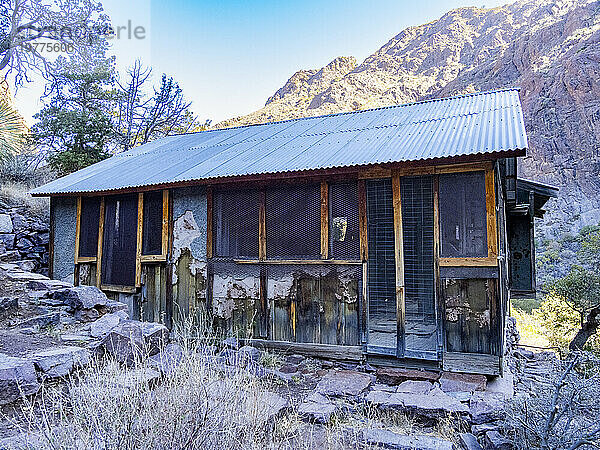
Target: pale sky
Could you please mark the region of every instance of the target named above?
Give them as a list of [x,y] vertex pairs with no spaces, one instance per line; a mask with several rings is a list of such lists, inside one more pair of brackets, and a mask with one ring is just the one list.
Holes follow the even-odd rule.
[[[214,122],[249,113],[262,107],[265,101],[298,69],[320,68],[338,56],[353,56],[360,62],[407,26],[418,25],[435,20],[451,9],[464,6],[493,7],[505,4],[507,0],[422,0],[418,2],[401,0],[255,1],[130,0],[102,0],[105,10],[111,18],[114,27],[122,27],[120,39],[113,40],[110,52],[117,56],[117,68],[122,74],[138,57],[145,64],[153,67],[155,79],[164,73],[175,78],[192,104],[192,109],[202,120],[210,119]],[[16,101],[17,107],[31,125],[31,118],[42,106],[39,98],[43,90],[43,83],[38,79],[18,91]],[[136,27],[143,27],[145,38],[136,40],[133,36]],[[127,38],[129,28],[132,32],[132,39]]]

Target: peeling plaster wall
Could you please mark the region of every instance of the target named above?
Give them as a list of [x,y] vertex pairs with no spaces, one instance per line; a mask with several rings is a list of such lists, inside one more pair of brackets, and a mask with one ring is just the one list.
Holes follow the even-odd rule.
[[58,197],[52,199],[51,206],[53,211],[54,219],[53,270],[53,278],[68,281],[74,283],[74,261],[75,253],[74,244],[76,232],[76,218],[77,214],[76,199],[72,197]]

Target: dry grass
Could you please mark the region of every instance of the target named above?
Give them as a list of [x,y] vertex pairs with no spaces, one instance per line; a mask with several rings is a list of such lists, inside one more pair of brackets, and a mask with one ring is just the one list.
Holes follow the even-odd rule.
[[49,213],[49,202],[47,198],[41,198],[33,197],[28,194],[30,188],[25,185],[7,182],[3,182],[0,186],[0,199],[9,205],[18,206],[22,205],[27,207],[31,214],[39,218],[44,219],[48,217]]

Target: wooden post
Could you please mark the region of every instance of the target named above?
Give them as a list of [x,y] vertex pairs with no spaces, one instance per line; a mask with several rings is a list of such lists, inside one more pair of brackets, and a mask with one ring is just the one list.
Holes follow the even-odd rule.
[[267,259],[266,238],[266,212],[265,208],[266,200],[265,191],[261,190],[259,194],[259,260],[263,261]]
[[443,338],[444,330],[443,318],[445,317],[445,306],[442,294],[442,284],[440,274],[440,237],[439,214],[439,176],[435,175],[433,178],[433,237],[434,247],[433,251],[434,261],[434,278],[435,294],[436,316],[436,322],[438,333],[437,339],[438,347],[438,359],[442,359],[445,339]]
[[359,221],[359,229],[360,251],[360,258],[363,262],[368,260],[367,221],[367,214],[366,195],[365,180],[358,180],[358,199]]
[[208,187],[206,192],[207,202],[207,258],[212,258],[214,249],[213,234],[213,192],[212,187]]
[[162,195],[162,246],[161,251],[162,255],[166,260],[169,246],[169,190],[163,190]]
[[97,263],[96,278],[96,285],[99,289],[101,285],[101,270],[103,243],[103,236],[105,213],[105,198],[102,196],[100,205],[99,224],[98,244],[97,253],[97,258],[96,265]]
[[329,259],[329,210],[328,189],[328,185],[326,181],[322,181],[321,184],[321,259]]
[[494,172],[493,168],[487,168],[485,172],[486,207],[487,229],[488,258],[492,260],[497,258],[498,255],[496,213],[496,206],[495,189]]
[[404,340],[405,306],[404,265],[402,218],[400,176],[395,173],[392,177],[393,211],[394,215],[394,233],[396,280],[397,328],[397,355],[403,358],[405,344]]
[[138,193],[137,230],[137,240],[136,253],[135,286],[140,288],[141,284],[141,263],[142,249],[143,227],[143,193]]
[[79,254],[79,247],[81,228],[81,217],[82,201],[82,197],[78,195],[77,199],[76,212],[76,230],[75,241],[74,258],[74,262],[76,266],[78,262]]

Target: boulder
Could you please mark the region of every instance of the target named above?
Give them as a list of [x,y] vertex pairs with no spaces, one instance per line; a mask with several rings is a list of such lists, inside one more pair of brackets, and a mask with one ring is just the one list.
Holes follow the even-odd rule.
[[110,355],[120,362],[127,364],[133,364],[136,359],[154,355],[160,351],[168,341],[169,333],[168,329],[163,325],[158,323],[154,323],[133,321],[126,321],[111,330],[109,334],[103,339],[102,346],[106,354]]
[[239,349],[238,353],[240,357],[249,360],[256,362],[260,361],[260,360],[262,356],[262,352],[258,349],[254,347],[250,346],[244,346]]
[[501,419],[504,414],[504,407],[505,399],[504,394],[495,392],[476,392],[472,397],[470,403],[470,412],[473,424],[481,424]]
[[77,286],[54,290],[52,295],[54,299],[61,300],[63,304],[67,306],[71,312],[79,310],[89,309],[106,304],[108,300],[105,294],[95,286]]
[[115,314],[109,314],[104,315],[95,321],[90,324],[90,335],[95,338],[103,338],[108,335],[110,331],[116,327],[125,320],[119,315]]
[[75,311],[74,316],[75,320],[82,322],[93,322],[99,319],[100,315],[99,311],[94,308],[85,308],[83,309],[79,309]]
[[403,382],[409,380],[425,381],[434,382],[441,378],[439,373],[422,370],[409,369],[385,367],[381,367],[377,369],[377,381],[381,383],[392,385],[398,385]]
[[372,377],[367,374],[359,372],[346,370],[330,370],[319,382],[315,390],[321,394],[334,397],[341,396],[357,396],[367,389],[370,385],[372,381]]
[[473,434],[469,433],[459,433],[459,442],[463,449],[468,450],[484,450],[480,444],[477,439]]
[[179,344],[171,343],[166,346],[164,350],[148,358],[148,362],[149,366],[164,375],[170,375],[174,373],[184,359],[184,350]]
[[298,412],[301,416],[311,421],[322,424],[326,424],[330,422],[332,415],[337,411],[337,406],[324,396],[316,392],[311,394],[299,405]]
[[0,297],[0,319],[1,319],[16,313],[18,309],[18,298],[6,297]]
[[112,300],[108,300],[105,305],[100,305],[96,307],[101,314],[107,314],[121,312],[127,314],[127,317],[121,317],[125,318],[129,318],[128,310],[129,308],[127,304],[117,301]]
[[73,285],[69,283],[63,281],[50,279],[38,279],[36,280],[30,280],[27,285],[28,289],[34,291],[51,291],[73,287]]
[[285,399],[279,395],[271,392],[266,391],[258,394],[257,403],[262,410],[262,412],[267,421],[271,423],[289,408],[289,403],[287,399]]
[[235,337],[228,337],[222,341],[222,344],[224,348],[228,348],[233,350],[237,350],[240,348],[240,344],[237,338]]
[[84,367],[90,363],[91,355],[88,349],[72,346],[52,348],[34,354],[31,358],[36,368],[42,373],[44,377],[51,378],[57,378],[69,375],[73,370]]
[[501,435],[498,431],[489,431],[485,433],[484,441],[484,445],[486,450],[512,450],[514,447],[510,440]]
[[13,223],[11,218],[10,215],[6,214],[0,214],[0,233],[12,233],[13,231]]
[[51,326],[56,325],[60,323],[60,313],[58,312],[39,315],[20,322],[17,326],[24,328],[28,327],[32,327],[45,328]]
[[441,389],[445,392],[466,392],[483,391],[486,389],[487,379],[484,375],[443,372],[439,380]]
[[367,444],[385,448],[401,450],[451,450],[455,449],[454,444],[450,441],[430,436],[422,435],[407,435],[395,433],[389,430],[381,429],[375,429],[371,428],[364,431],[364,439]]
[[18,399],[23,395],[30,395],[36,393],[40,387],[32,361],[22,358],[11,357],[4,354],[0,354],[0,406],[11,403]]
[[493,423],[475,424],[471,426],[471,433],[478,437],[488,432],[489,431],[499,431],[500,427],[498,424],[491,422]]

